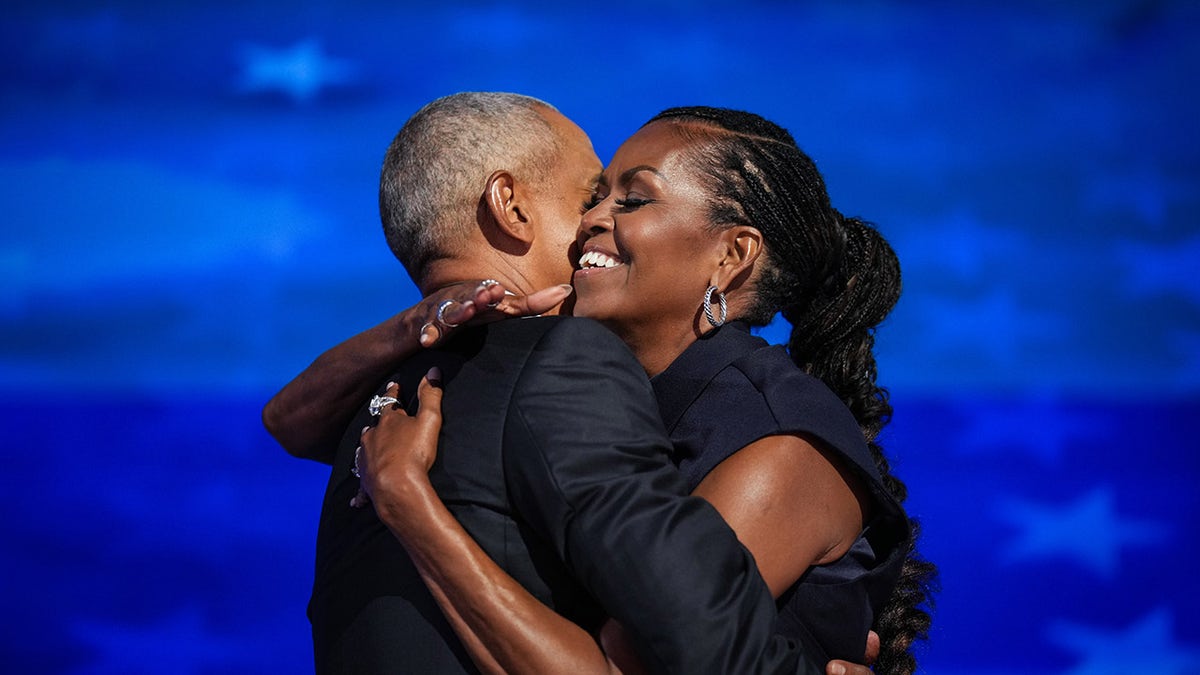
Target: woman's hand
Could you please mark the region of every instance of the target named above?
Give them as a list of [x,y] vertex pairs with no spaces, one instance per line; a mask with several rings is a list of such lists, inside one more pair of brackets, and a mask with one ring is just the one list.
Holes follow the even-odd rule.
[[[376,427],[364,427],[355,459],[355,468],[361,480],[360,492],[351,503],[355,507],[362,507],[369,501],[401,502],[408,493],[405,487],[415,481],[427,481],[427,474],[436,458],[438,438],[442,424],[441,407],[442,391],[440,370],[435,367],[428,372],[418,386],[418,410],[416,416],[410,416],[395,403],[384,403]],[[400,387],[394,382],[388,384],[381,400],[396,401]]]
[[879,635],[872,629],[868,634],[866,649],[864,656],[864,665],[838,660],[828,662],[826,666],[826,675],[873,675],[870,667],[877,660],[881,645]]
[[473,325],[490,322],[510,317],[518,317],[542,314],[562,303],[573,291],[569,284],[554,286],[523,296],[509,292],[498,282],[490,279],[479,282],[474,288],[466,284],[456,284],[431,293],[412,309],[421,322],[419,332],[419,343],[426,348],[434,346],[452,333],[455,328],[468,323]]

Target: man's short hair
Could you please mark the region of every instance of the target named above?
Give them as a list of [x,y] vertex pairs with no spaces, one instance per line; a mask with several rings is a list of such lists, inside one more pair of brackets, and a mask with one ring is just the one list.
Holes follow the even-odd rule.
[[381,218],[389,246],[416,283],[421,284],[430,263],[455,252],[464,243],[471,228],[476,227],[476,215],[487,177],[496,170],[509,170],[519,181],[536,183],[550,178],[561,145],[557,134],[538,111],[538,107],[554,110],[548,103],[524,95],[489,92],[463,92],[440,98],[424,106],[405,123],[386,152],[381,173],[379,200]]

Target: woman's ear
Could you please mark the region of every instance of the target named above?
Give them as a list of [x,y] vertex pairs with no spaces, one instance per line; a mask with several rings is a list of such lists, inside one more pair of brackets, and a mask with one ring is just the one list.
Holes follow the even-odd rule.
[[755,263],[762,253],[762,234],[757,228],[746,226],[736,226],[723,231],[719,235],[720,244],[718,265],[709,282],[724,292],[738,288],[749,279]]
[[[529,196],[528,191],[516,181],[512,174],[505,170],[497,170],[488,177],[485,188],[484,198],[487,210],[498,234],[527,246],[533,241],[534,233],[526,200]],[[485,232],[490,242],[494,233]]]

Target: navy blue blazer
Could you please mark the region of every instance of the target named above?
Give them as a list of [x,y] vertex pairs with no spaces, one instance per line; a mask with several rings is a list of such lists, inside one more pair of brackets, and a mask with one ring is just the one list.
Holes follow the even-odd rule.
[[[689,486],[667,457],[671,449],[646,375],[623,343],[601,325],[585,319],[553,317],[505,321],[464,332],[444,348],[423,352],[406,363],[395,377],[404,392],[415,392],[418,379],[434,364],[443,370],[445,425],[430,478],[446,504],[485,551],[541,601],[587,628],[607,614],[628,628],[642,657],[652,672],[674,673],[823,673],[797,644],[775,634],[776,608],[753,560],[715,510],[704,500],[688,496]],[[360,428],[370,421],[364,409],[350,426],[336,453],[319,526],[315,585],[309,607],[318,672],[464,673],[476,671],[399,544],[371,510],[348,507],[359,485],[350,470]]]

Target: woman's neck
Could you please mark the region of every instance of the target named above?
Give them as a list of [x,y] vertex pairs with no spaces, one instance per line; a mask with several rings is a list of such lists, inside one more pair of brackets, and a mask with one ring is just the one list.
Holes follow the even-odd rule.
[[627,344],[650,378],[665,370],[690,346],[702,335],[698,323],[689,326],[669,325],[659,323],[633,326],[606,324],[617,335]]

